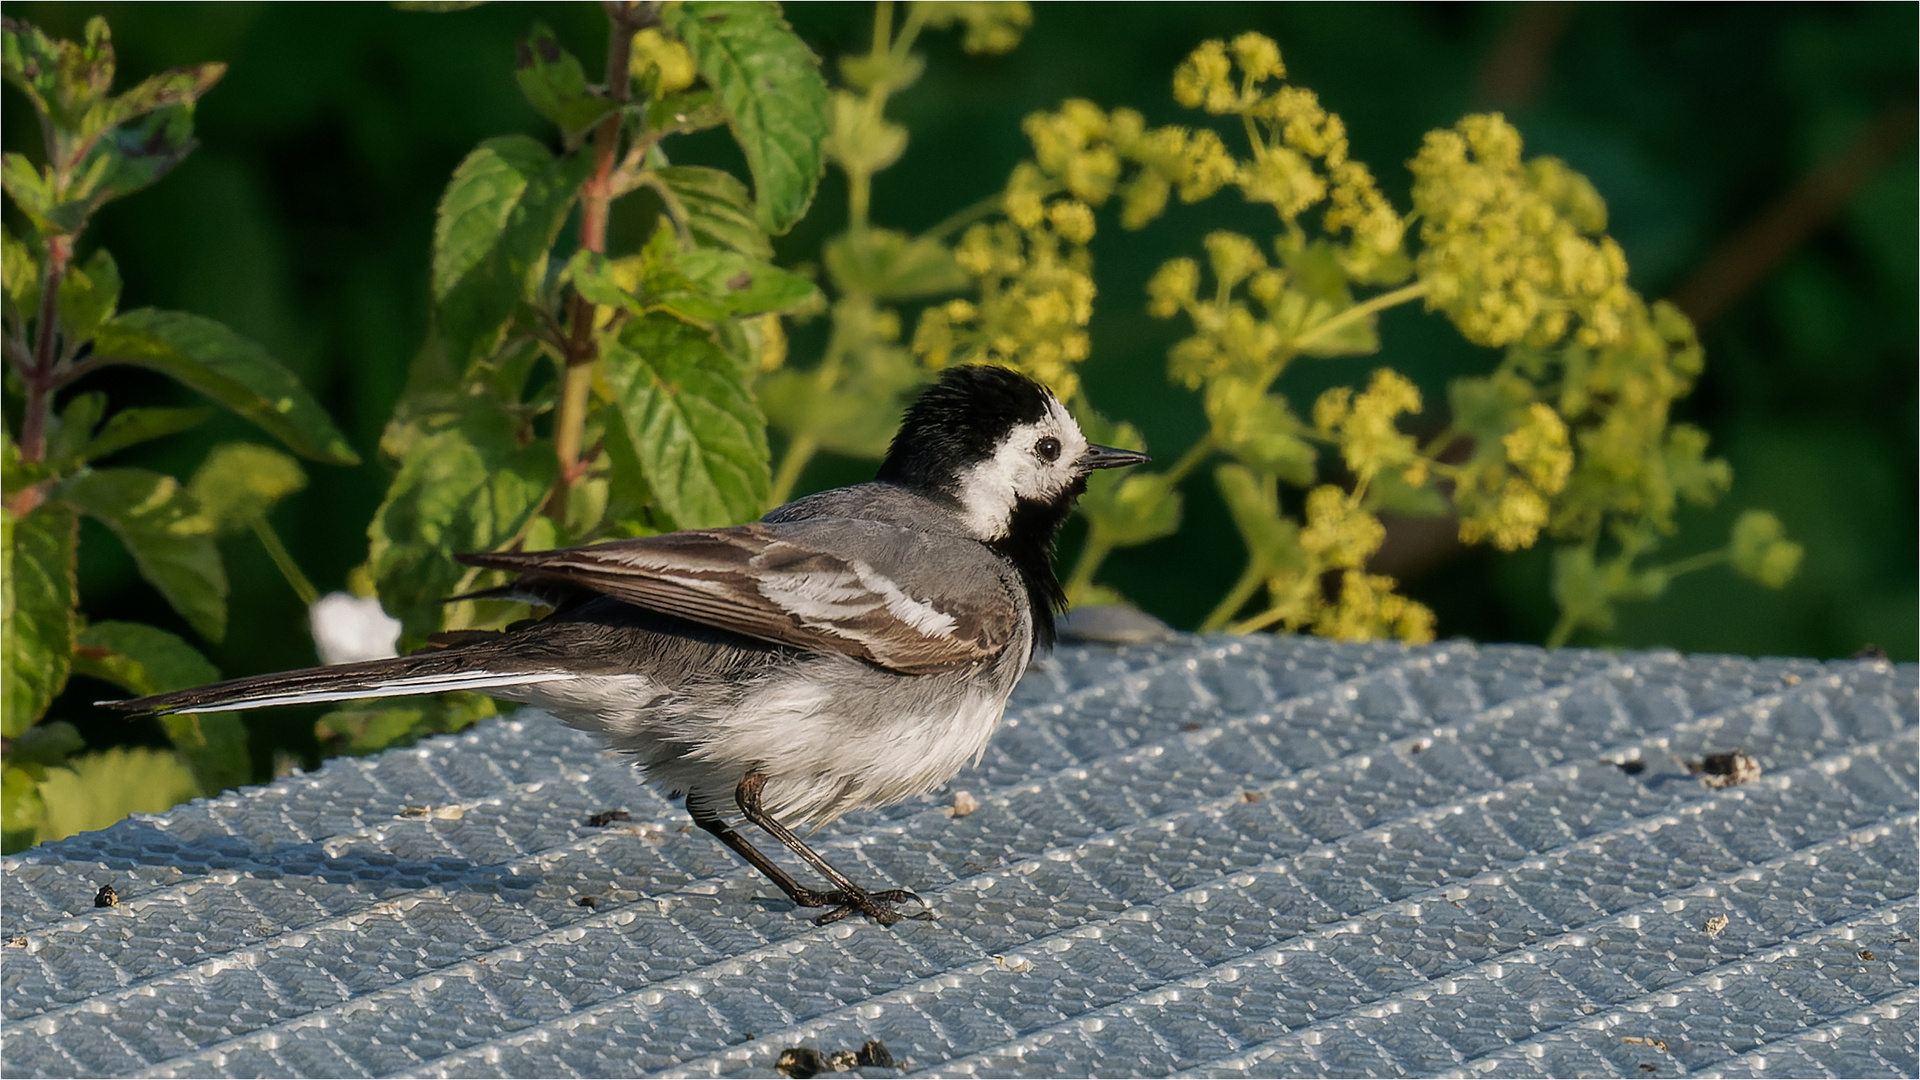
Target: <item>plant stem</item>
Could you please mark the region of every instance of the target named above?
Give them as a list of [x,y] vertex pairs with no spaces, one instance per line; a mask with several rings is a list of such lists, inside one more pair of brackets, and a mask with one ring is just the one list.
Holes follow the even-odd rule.
[[1216,632],[1226,627],[1232,618],[1246,603],[1263,584],[1264,576],[1257,565],[1250,561],[1238,580],[1216,607],[1198,627],[1200,633]]
[[1576,627],[1571,613],[1563,612],[1545,641],[1545,647],[1550,649],[1564,646]]
[[1111,543],[1104,538],[1098,525],[1089,528],[1088,536],[1065,586],[1065,591],[1071,603],[1078,603],[1079,597],[1092,587],[1094,574],[1112,549]]
[[1285,617],[1285,609],[1276,606],[1260,614],[1227,626],[1225,632],[1235,635],[1251,634],[1267,628]]
[[21,373],[27,392],[22,418],[21,451],[23,461],[35,464],[44,458],[46,446],[46,424],[56,386],[54,373],[58,343],[58,318],[57,295],[72,253],[72,237],[56,235],[46,238],[46,265],[31,365]]
[[[559,475],[546,512],[557,521],[563,520],[570,490],[585,470],[580,458],[597,349],[593,341],[595,306],[576,293],[572,298],[569,336],[554,436]],[[623,110],[615,109],[596,127],[592,140],[594,169],[581,188],[580,244],[583,249],[604,254],[612,194],[611,179],[619,149]],[[628,0],[606,3],[610,26],[605,82],[609,100],[623,107],[629,98],[631,83],[629,72],[631,39],[641,23],[654,17],[655,5],[637,5]]]
[[1424,296],[1428,289],[1425,282],[1418,281],[1372,298],[1342,311],[1305,331],[1289,345],[1295,352],[1302,351],[1308,344],[1390,307]]
[[1207,458],[1215,448],[1213,437],[1211,431],[1203,436],[1181,456],[1165,475],[1169,486],[1176,486],[1185,479],[1187,475]]
[[806,466],[819,449],[818,439],[810,434],[802,433],[794,436],[790,442],[773,479],[769,502],[770,507],[777,507],[790,500],[792,493]]
[[256,516],[250,522],[253,531],[287,582],[305,606],[310,607],[318,600],[319,594],[282,543],[264,516]]
[[1720,564],[1730,557],[1728,548],[1721,548],[1678,560],[1658,569],[1669,578],[1675,577]]

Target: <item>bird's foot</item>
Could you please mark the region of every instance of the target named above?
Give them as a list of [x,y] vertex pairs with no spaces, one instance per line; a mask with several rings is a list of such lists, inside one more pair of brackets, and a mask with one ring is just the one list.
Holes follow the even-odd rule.
[[[932,912],[923,899],[909,889],[890,889],[871,892],[863,891],[837,891],[811,894],[807,899],[815,901],[804,906],[832,907],[830,911],[814,919],[815,925],[824,926],[841,920],[857,912],[867,915],[882,926],[890,927],[904,917],[931,920]],[[908,902],[919,904],[923,910],[905,917],[891,906]]]

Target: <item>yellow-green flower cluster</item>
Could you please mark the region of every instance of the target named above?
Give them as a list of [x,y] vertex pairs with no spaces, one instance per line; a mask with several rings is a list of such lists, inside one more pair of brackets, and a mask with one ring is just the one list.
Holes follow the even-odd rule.
[[1466,544],[1489,542],[1501,550],[1512,551],[1531,546],[1553,518],[1553,501],[1566,487],[1575,462],[1566,424],[1556,411],[1542,402],[1532,400],[1532,386],[1508,370],[1487,378],[1458,380],[1453,388],[1456,422],[1464,422],[1476,439],[1474,456],[1454,471],[1454,504],[1460,520],[1459,537]]
[[1228,44],[1217,39],[1202,43],[1177,70],[1172,88],[1179,103],[1219,115],[1241,115],[1251,143],[1252,159],[1237,163],[1232,179],[1249,201],[1271,204],[1291,230],[1301,215],[1325,202],[1328,206],[1321,227],[1328,235],[1349,234],[1342,256],[1343,267],[1354,280],[1388,284],[1405,278],[1407,269],[1401,257],[1406,223],[1379,191],[1370,169],[1349,157],[1349,141],[1342,118],[1325,109],[1311,90],[1286,84],[1268,93],[1265,84],[1286,74],[1277,45],[1260,34],[1246,32]]
[[1035,113],[1022,125],[1035,150],[1034,164],[1018,170],[1008,192],[1008,213],[1059,187],[1094,207],[1118,194],[1123,228],[1140,228],[1160,214],[1173,194],[1188,203],[1209,197],[1237,176],[1237,165],[1216,133],[1171,126],[1149,129],[1141,113],[1125,108],[1106,113],[1086,100],[1070,99],[1055,113]]
[[920,0],[915,6],[929,28],[945,29],[959,22],[966,26],[961,46],[967,53],[997,55],[1013,50],[1032,23],[1031,7],[1025,0]]
[[1399,414],[1420,412],[1423,403],[1418,389],[1401,374],[1384,368],[1376,370],[1367,389],[1356,397],[1348,387],[1335,387],[1323,393],[1313,406],[1314,426],[1325,436],[1336,439],[1346,465],[1363,485],[1385,470],[1402,470],[1403,479],[1412,487],[1423,486],[1427,478],[1427,464],[1412,437],[1399,431],[1396,422]]
[[1629,332],[1639,300],[1626,283],[1627,263],[1617,243],[1602,234],[1606,221],[1604,204],[1589,182],[1554,158],[1522,163],[1520,134],[1497,113],[1466,117],[1453,128],[1431,132],[1410,167],[1415,177],[1413,196],[1423,247],[1415,262],[1431,309],[1444,311],[1468,339],[1487,346],[1554,345],[1571,334],[1577,344],[1596,348],[1619,343]]
[[955,363],[992,362],[1018,369],[1051,387],[1061,398],[1071,398],[1079,388],[1075,366],[1089,355],[1088,326],[1095,290],[1085,245],[1095,232],[1091,208],[1075,198],[1061,198],[1027,207],[1015,220],[974,225],[955,249],[956,262],[978,282],[977,300],[956,299],[924,311],[916,328],[912,347],[928,366],[936,370]]

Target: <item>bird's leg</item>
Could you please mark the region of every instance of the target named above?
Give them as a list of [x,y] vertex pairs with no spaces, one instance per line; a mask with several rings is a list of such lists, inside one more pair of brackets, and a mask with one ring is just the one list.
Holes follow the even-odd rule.
[[689,796],[686,802],[687,809],[696,824],[713,835],[780,888],[796,905],[804,907],[820,907],[830,902],[825,895],[801,886],[792,876],[711,810],[694,805],[693,797]]
[[[760,852],[722,822],[716,822],[725,834],[710,825],[702,824],[776,883],[800,906],[835,906],[832,910],[814,921],[820,926],[837,921],[858,910],[884,926],[890,926],[902,916],[889,905],[911,901],[925,905],[917,894],[899,889],[870,892],[857,885],[776,818],[764,810],[760,802],[766,779],[764,773],[749,772],[736,787],[736,801],[746,819],[774,837],[822,874],[835,887],[833,892],[822,893],[802,888]],[[929,909],[913,917],[932,918]]]

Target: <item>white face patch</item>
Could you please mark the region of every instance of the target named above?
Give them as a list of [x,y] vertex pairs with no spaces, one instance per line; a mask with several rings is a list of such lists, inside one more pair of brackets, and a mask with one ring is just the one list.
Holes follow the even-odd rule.
[[1080,476],[1076,464],[1088,449],[1088,442],[1064,406],[1049,395],[1046,415],[1037,422],[1019,425],[995,447],[992,456],[960,473],[955,490],[969,531],[982,541],[998,540],[1007,534],[1012,513],[1020,498],[1049,503],[1062,494]]

